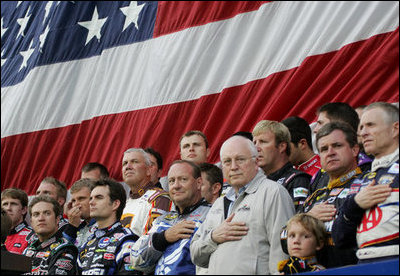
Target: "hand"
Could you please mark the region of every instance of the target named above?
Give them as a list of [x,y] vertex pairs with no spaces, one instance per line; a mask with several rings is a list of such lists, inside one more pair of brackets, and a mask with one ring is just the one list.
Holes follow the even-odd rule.
[[363,209],[368,209],[376,205],[385,201],[388,196],[390,196],[392,189],[389,185],[390,184],[384,185],[375,185],[375,181],[374,179],[371,183],[364,188],[359,191],[354,198],[356,203]]
[[192,233],[194,233],[194,228],[195,230],[196,226],[195,222],[183,220],[165,231],[164,236],[165,234],[165,239],[170,243],[176,242],[180,239],[185,239],[190,238]]
[[72,225],[76,227],[77,227],[80,225],[81,221],[81,216],[82,214],[80,210],[80,205],[74,206],[73,208],[71,203],[68,203],[67,208],[67,210],[68,222]]
[[247,235],[248,229],[249,229],[244,222],[232,222],[232,220],[235,214],[233,213],[212,232],[211,237],[214,242],[218,244],[223,243],[228,241],[232,241],[241,240],[243,236]]
[[324,203],[317,204],[313,206],[311,210],[306,214],[308,214],[324,222],[327,222],[333,220],[336,214],[336,210],[335,206],[326,202],[322,202]]

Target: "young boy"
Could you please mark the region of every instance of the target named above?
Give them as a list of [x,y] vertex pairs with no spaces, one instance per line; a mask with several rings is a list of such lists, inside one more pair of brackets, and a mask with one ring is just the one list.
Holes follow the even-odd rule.
[[321,250],[327,242],[327,234],[323,222],[305,213],[300,213],[292,217],[287,224],[287,245],[290,258],[282,261],[278,263],[278,271],[284,274],[293,274],[297,273],[321,270],[325,268],[317,263],[317,259],[316,255],[317,251]]

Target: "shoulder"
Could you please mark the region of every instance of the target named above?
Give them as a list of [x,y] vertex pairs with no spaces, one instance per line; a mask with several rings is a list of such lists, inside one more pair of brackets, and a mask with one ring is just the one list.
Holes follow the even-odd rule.
[[52,255],[54,255],[67,252],[77,255],[78,251],[77,247],[65,238],[64,237],[60,237],[55,242],[50,245],[50,249],[52,253]]
[[168,192],[160,188],[155,187],[148,190],[146,192],[142,197],[150,203],[157,200],[158,198],[162,199],[163,198],[169,200],[170,200]]

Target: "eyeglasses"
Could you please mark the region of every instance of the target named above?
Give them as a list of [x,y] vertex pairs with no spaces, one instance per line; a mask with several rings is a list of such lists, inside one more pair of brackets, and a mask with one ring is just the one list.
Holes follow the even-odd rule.
[[222,166],[225,167],[231,167],[232,165],[232,160],[234,160],[236,165],[241,165],[245,164],[248,160],[255,158],[257,156],[252,156],[250,157],[237,157],[233,159],[228,158],[221,161]]

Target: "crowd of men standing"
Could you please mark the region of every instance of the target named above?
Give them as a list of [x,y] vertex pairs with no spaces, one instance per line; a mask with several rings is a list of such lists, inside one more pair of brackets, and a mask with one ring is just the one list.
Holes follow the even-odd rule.
[[[184,134],[179,141],[181,160],[177,160],[168,168],[167,183],[161,183],[160,178],[163,164],[161,155],[152,148],[129,148],[121,156],[123,183],[110,179],[107,168],[98,163],[88,163],[82,168],[81,179],[73,183],[68,193],[64,183],[53,177],[45,177],[37,189],[36,196],[28,203],[28,195],[23,191],[14,187],[1,192],[2,220],[2,250],[32,257],[32,274],[108,275],[117,274],[193,275],[200,274],[275,274],[284,271],[279,262],[283,260],[298,272],[317,270],[399,257],[399,109],[391,104],[379,102],[356,110],[344,103],[328,103],[317,109],[318,121],[315,129],[317,154],[313,151],[312,131],[307,121],[299,117],[290,117],[280,122],[265,120],[259,121],[251,132],[236,132],[221,145],[219,164],[206,163],[210,150],[206,135],[196,129]],[[291,230],[287,232],[286,223],[297,213],[303,213],[324,225],[325,244],[307,243],[308,235],[300,234],[297,239]],[[311,253],[300,253],[303,249],[312,248]],[[298,253],[293,251],[293,243]]]

